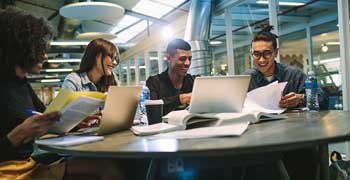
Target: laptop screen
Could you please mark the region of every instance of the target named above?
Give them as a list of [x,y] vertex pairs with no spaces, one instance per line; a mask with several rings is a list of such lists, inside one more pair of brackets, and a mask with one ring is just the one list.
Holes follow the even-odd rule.
[[234,112],[241,112],[243,107],[244,102],[247,92],[250,80],[250,75],[237,75],[235,76],[219,76],[197,77],[195,80],[189,110],[192,113],[211,113]]

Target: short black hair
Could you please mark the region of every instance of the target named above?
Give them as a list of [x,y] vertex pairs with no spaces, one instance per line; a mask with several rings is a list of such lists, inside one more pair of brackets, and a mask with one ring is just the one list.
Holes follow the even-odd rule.
[[174,40],[170,41],[167,47],[167,54],[171,55],[169,56],[174,56],[176,53],[176,49],[186,50],[187,51],[191,50],[191,48],[190,44],[182,39],[172,39]]
[[0,76],[13,77],[15,76],[15,67],[18,66],[28,71],[36,64],[42,62],[44,57],[43,56],[46,52],[48,48],[49,42],[53,37],[55,33],[52,27],[46,19],[28,13],[24,11],[14,7],[9,7],[4,10],[0,10],[0,64],[1,62],[0,71],[1,72]]
[[272,29],[273,31],[273,26],[267,24],[263,24],[256,28],[260,28],[262,30],[260,31],[254,35],[252,42],[261,41],[272,42],[272,44],[275,50],[277,47],[277,40],[278,36],[275,34],[270,32]]

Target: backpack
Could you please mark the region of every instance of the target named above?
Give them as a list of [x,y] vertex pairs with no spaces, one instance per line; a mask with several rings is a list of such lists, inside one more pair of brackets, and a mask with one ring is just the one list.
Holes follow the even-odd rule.
[[342,160],[341,154],[339,152],[335,151],[334,150],[331,154],[330,158],[331,164],[329,167],[329,180],[346,180],[350,179],[349,172],[350,174],[350,161],[346,161]]

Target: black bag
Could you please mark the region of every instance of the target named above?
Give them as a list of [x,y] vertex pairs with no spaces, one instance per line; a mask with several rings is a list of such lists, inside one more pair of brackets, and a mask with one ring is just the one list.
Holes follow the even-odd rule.
[[331,154],[330,158],[331,164],[329,167],[329,180],[347,180],[348,178],[350,179],[349,173],[350,171],[350,162],[342,160],[341,155],[339,152],[335,151],[334,150]]

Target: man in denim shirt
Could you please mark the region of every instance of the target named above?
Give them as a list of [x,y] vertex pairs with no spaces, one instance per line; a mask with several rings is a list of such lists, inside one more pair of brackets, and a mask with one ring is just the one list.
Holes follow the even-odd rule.
[[[275,59],[278,53],[277,42],[276,40],[277,36],[270,32],[273,26],[266,25],[262,25],[262,31],[258,32],[254,37],[251,44],[251,52],[254,62],[255,67],[246,71],[245,74],[251,75],[251,79],[248,91],[267,85],[277,80],[279,82],[288,82],[283,92],[283,95],[279,103],[282,108],[286,108],[301,107],[305,106],[305,98],[304,94],[305,92],[304,83],[307,77],[302,71],[292,66],[281,64],[275,61]],[[315,179],[317,170],[317,161],[314,154],[315,154],[316,149],[312,147],[308,148],[298,149],[284,152],[283,162],[291,179],[304,180]],[[319,95],[320,99],[320,107],[327,107],[326,98]],[[247,179],[255,179],[259,177],[258,173],[249,173],[253,176]],[[258,172],[257,169],[252,168],[251,171]],[[267,165],[265,168],[269,168]]]
[[[292,66],[287,65],[276,62],[275,59],[278,53],[277,43],[276,40],[277,36],[273,34],[268,31],[263,30],[255,35],[251,45],[251,52],[254,62],[255,67],[246,71],[244,74],[248,74],[251,75],[251,79],[248,90],[249,91],[253,90],[260,87],[265,86],[275,81],[282,82],[288,82],[283,92],[283,95],[280,101],[280,106],[283,108],[305,107],[305,92],[304,83],[307,77],[303,71]],[[327,109],[327,97],[320,88],[319,93],[320,109]]]

